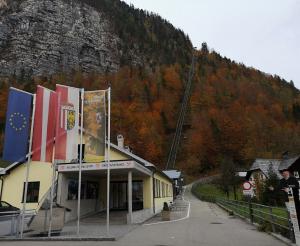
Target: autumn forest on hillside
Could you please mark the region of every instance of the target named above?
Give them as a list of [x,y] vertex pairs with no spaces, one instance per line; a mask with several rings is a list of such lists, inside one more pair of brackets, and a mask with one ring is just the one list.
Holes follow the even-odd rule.
[[[204,43],[201,50],[197,51],[197,62],[192,93],[189,104],[189,110],[184,127],[180,151],[177,161],[177,168],[181,169],[189,176],[197,177],[204,174],[217,172],[222,162],[226,158],[232,159],[237,167],[248,167],[254,158],[280,158],[282,152],[288,150],[292,153],[300,153],[300,93],[293,85],[276,76],[267,75],[259,71],[234,62],[221,56],[215,52],[210,52]],[[175,128],[180,106],[189,69],[189,66],[176,63],[172,65],[161,65],[150,68],[145,68],[130,66],[123,66],[117,73],[100,75],[96,74],[85,75],[79,71],[71,74],[60,74],[49,77],[30,78],[24,74],[0,80],[0,120],[1,136],[0,147],[2,152],[8,88],[12,86],[29,91],[34,92],[38,83],[54,90],[56,82],[84,88],[88,90],[105,89],[110,82],[112,89],[112,122],[113,142],[118,134],[123,134],[126,142],[136,154],[164,168]]]

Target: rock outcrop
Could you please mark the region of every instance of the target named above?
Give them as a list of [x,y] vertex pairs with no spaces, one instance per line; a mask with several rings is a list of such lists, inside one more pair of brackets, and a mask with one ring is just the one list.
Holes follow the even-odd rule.
[[140,9],[136,9],[119,0],[0,0],[0,77],[16,76],[17,77],[46,76],[60,72],[69,73],[73,71],[80,71],[84,73],[94,72],[100,73],[117,71],[123,65],[135,66],[145,66],[152,69],[161,64],[172,64],[176,62],[187,65],[190,61],[192,45],[188,37],[180,30],[159,16]]
[[49,75],[58,72],[68,72],[74,70],[79,70],[85,72],[89,72],[93,71],[98,72],[114,71],[118,69],[120,64],[121,41],[116,34],[112,31],[110,22],[103,13],[97,11],[91,6],[77,2],[68,2],[60,0],[0,0],[0,77],[23,74],[36,76],[43,75]]

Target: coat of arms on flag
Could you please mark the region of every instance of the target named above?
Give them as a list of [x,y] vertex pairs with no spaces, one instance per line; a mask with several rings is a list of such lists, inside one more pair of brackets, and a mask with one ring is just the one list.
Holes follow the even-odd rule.
[[58,107],[57,128],[55,146],[55,159],[69,162],[78,158],[79,131],[79,101],[80,89],[61,85],[57,85],[56,90],[58,97]]
[[61,105],[61,128],[63,128],[68,131],[73,129],[75,126],[75,120],[76,114],[74,106],[72,104],[68,104],[66,105]]

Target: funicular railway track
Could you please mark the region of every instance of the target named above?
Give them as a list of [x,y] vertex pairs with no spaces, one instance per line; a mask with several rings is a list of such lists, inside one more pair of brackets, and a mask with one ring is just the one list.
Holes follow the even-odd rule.
[[196,60],[195,52],[193,52],[191,67],[190,68],[188,78],[185,89],[180,109],[179,116],[177,121],[175,133],[172,142],[170,149],[166,166],[166,170],[170,169],[174,169],[176,164],[177,155],[179,148],[182,135],[183,128],[186,117],[186,116],[188,109],[188,103],[191,95],[193,78],[194,77]]

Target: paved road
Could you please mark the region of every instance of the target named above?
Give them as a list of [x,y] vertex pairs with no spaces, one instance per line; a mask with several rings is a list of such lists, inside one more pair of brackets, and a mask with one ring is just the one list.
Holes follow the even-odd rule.
[[199,201],[191,195],[189,188],[187,188],[185,199],[191,201],[191,206],[190,217],[185,220],[169,223],[155,225],[141,226],[131,232],[116,242],[1,242],[1,246],[15,245],[30,246],[67,245],[74,246],[81,245],[86,246],[90,245],[111,246],[220,246],[254,246],[279,246],[286,245],[267,234],[258,231],[252,226],[237,218],[231,218],[222,210],[215,205]]

